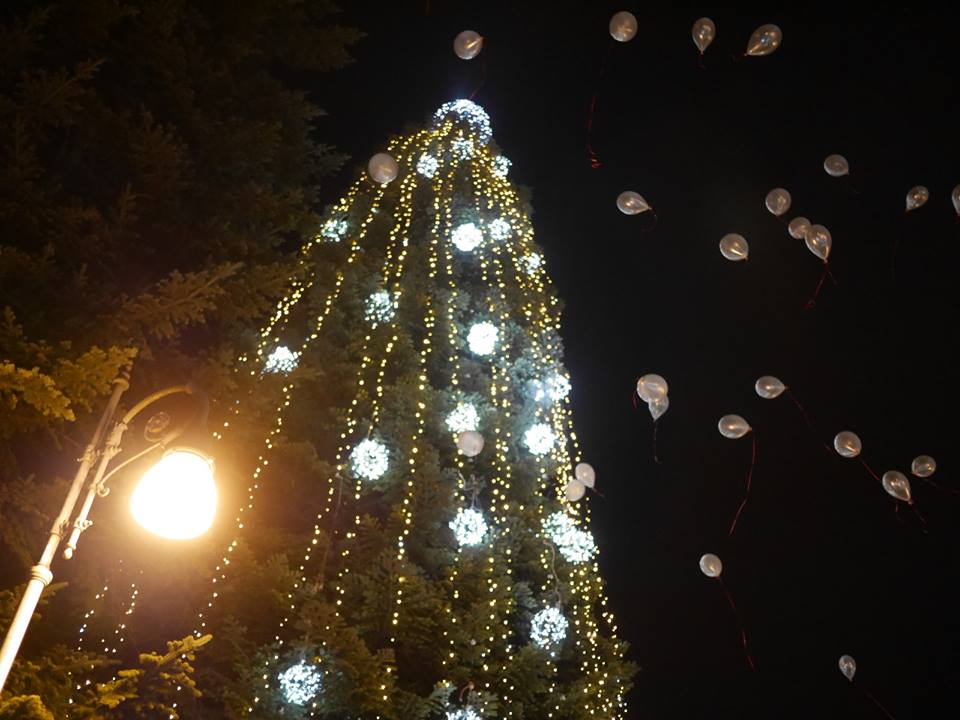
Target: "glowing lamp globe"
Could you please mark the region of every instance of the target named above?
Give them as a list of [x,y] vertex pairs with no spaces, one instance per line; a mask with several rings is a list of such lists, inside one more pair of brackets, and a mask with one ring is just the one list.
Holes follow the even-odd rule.
[[180,540],[194,538],[206,532],[212,524],[215,514],[217,502],[217,491],[213,476],[213,461],[198,452],[190,449],[179,448],[167,451],[161,459],[144,474],[131,496],[130,507],[134,519],[147,531],[166,538]]

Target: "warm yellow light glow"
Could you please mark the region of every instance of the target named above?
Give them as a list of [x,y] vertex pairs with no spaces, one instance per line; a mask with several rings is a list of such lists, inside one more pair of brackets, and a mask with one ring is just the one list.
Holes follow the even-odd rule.
[[130,502],[131,513],[140,525],[150,532],[169,539],[188,539],[196,537],[207,531],[213,522],[217,501],[217,492],[213,477],[212,461],[195,451],[186,449],[175,449],[167,452],[164,457],[146,472],[133,492]]

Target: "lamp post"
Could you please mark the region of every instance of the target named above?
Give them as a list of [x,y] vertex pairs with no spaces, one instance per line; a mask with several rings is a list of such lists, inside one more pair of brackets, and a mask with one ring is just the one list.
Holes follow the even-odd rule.
[[[84,452],[59,514],[53,523],[46,544],[39,560],[31,569],[30,578],[0,650],[0,692],[4,685],[43,590],[53,579],[51,564],[63,539],[69,533],[63,552],[64,559],[73,558],[80,535],[93,524],[88,516],[95,499],[110,494],[106,483],[113,474],[134,461],[157,450],[164,450],[163,457],[146,472],[131,498],[131,510],[136,520],[150,532],[176,539],[195,537],[205,531],[212,523],[216,500],[216,491],[212,475],[212,461],[195,449],[170,447],[195,416],[205,421],[207,398],[190,385],[172,386],[151,394],[136,404],[118,420],[114,421],[121,395],[129,388],[128,376],[124,373],[113,381],[113,392]],[[144,434],[150,445],[107,472],[110,461],[119,453],[122,436],[135,417],[158,400],[176,394],[194,395],[199,402],[194,416],[184,423],[169,429],[170,419],[166,413],[158,413],[149,420]],[[79,510],[74,514],[85,485],[86,493]]]

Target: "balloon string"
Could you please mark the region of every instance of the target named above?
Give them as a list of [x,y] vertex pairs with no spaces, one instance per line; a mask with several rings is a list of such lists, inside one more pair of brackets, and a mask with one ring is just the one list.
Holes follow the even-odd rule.
[[472,101],[486,82],[487,78],[487,66],[485,56],[481,55],[481,78],[480,82],[468,98]]
[[649,232],[653,230],[657,225],[658,220],[658,216],[656,212],[651,208],[650,212],[651,212],[653,218],[653,222],[651,223],[649,227],[645,227],[641,228],[640,232]]
[[845,188],[846,187],[855,194],[862,195],[861,191],[857,190],[856,188],[849,179],[849,174],[844,184]]
[[861,456],[859,459],[861,463],[865,468],[870,475],[878,482],[882,483],[881,479],[876,473]]
[[748,667],[752,672],[755,669],[754,662],[749,649],[749,645],[747,636],[743,622],[733,598],[722,579],[722,577],[718,577],[725,596],[729,604],[733,611],[738,623],[740,631],[742,647],[744,651]]
[[[699,52],[697,60],[697,66],[699,70],[704,71],[708,70],[706,65],[705,65],[703,52]],[[960,220],[960,216],[958,216],[958,220]]]
[[926,528],[927,524],[924,517],[919,511],[916,506],[912,501],[908,502],[910,507],[917,517],[921,524],[921,528],[925,535],[927,532]]
[[861,688],[863,692],[890,720],[896,720],[892,714],[867,690],[863,688]]
[[788,386],[785,390],[787,395],[798,409],[800,412],[807,427],[812,430],[812,423],[806,410],[789,388]]
[[609,56],[613,46],[612,40],[603,57],[600,70],[597,79],[594,92],[589,107],[586,128],[586,147],[591,168],[596,169],[601,168],[603,164],[597,156],[592,146],[592,132],[595,113],[597,103],[600,89],[600,84],[603,77]]
[[810,310],[814,308],[816,304],[816,301],[827,277],[829,276],[834,285],[837,285],[836,281],[829,269],[828,263],[824,262],[824,269],[813,293],[811,297],[805,305],[805,310]]
[[921,478],[925,483],[936,489],[949,494],[960,494],[960,491],[945,487],[931,480],[925,478]]
[[661,461],[658,456],[657,449],[657,436],[658,424],[657,420],[654,420],[653,425],[652,438],[653,458],[656,463],[660,465]]
[[748,501],[751,492],[752,484],[752,477],[756,461],[757,450],[756,433],[752,431],[752,456],[750,465],[747,476],[746,488],[744,496],[733,519],[728,533],[728,537],[733,535],[735,529],[738,521]]

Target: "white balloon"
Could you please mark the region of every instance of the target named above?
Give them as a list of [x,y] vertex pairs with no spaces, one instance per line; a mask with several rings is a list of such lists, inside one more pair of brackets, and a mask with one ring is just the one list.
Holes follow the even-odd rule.
[[699,565],[702,572],[705,576],[712,578],[718,578],[722,572],[722,562],[718,556],[711,553],[707,553],[700,558]]
[[844,156],[837,154],[830,154],[824,161],[823,166],[825,171],[832,177],[839,177],[849,174],[850,169],[848,162]]
[[922,206],[929,200],[929,190],[924,186],[916,186],[911,188],[906,197],[906,211],[909,212]]
[[666,412],[669,406],[669,397],[665,395],[663,398],[652,400],[648,402],[648,408],[653,420],[656,421]]
[[772,399],[776,398],[785,391],[786,387],[779,379],[774,376],[762,376],[755,382],[755,390],[760,397],[766,399]]
[[827,263],[832,246],[832,237],[828,229],[824,225],[815,224],[810,227],[805,236],[805,242],[808,249],[819,258]]
[[834,443],[834,448],[841,457],[848,458],[852,458],[858,456],[862,449],[862,444],[860,438],[854,433],[850,431],[841,431],[835,436]]
[[791,237],[795,239],[805,239],[806,235],[809,231],[811,226],[811,222],[807,217],[799,216],[790,221],[788,225],[788,231]]
[[594,468],[589,463],[579,463],[575,468],[574,472],[576,479],[580,481],[583,485],[591,489],[595,487],[596,475]]
[[951,196],[951,200],[957,214],[960,215],[960,183],[952,190]]
[[839,668],[841,672],[849,681],[853,681],[856,670],[856,663],[853,657],[849,655],[842,655],[839,660]]
[[483,43],[483,38],[477,32],[470,30],[466,30],[459,33],[455,38],[453,44],[455,54],[460,58],[466,60],[472,59],[480,53]]
[[666,396],[668,392],[668,385],[666,380],[660,375],[651,373],[641,376],[637,383],[637,393],[641,399],[648,403],[654,400],[660,399]]
[[749,250],[747,241],[742,235],[735,233],[731,233],[724,236],[720,242],[720,251],[724,258],[733,261],[739,261],[746,260],[748,256]]
[[638,27],[637,19],[633,14],[628,11],[621,11],[614,14],[611,19],[609,25],[609,31],[611,36],[618,42],[627,42],[633,39],[636,34]]
[[765,205],[769,212],[776,216],[781,216],[790,208],[792,200],[791,194],[785,188],[775,188],[768,193],[765,199]]
[[573,502],[579,501],[585,494],[586,487],[583,483],[576,479],[571,479],[567,484],[565,488],[565,496],[568,501]]
[[636,215],[650,210],[651,208],[644,197],[634,191],[624,191],[618,195],[616,203],[619,210],[626,215]]
[[460,433],[457,437],[457,446],[459,451],[464,455],[471,458],[479,455],[484,446],[484,438],[480,432],[472,430],[467,430]]
[[909,481],[905,475],[898,471],[887,471],[882,477],[882,484],[887,493],[897,499],[908,503],[912,502],[911,497],[911,489]]
[[724,415],[719,421],[718,426],[719,432],[725,437],[731,439],[738,439],[746,435],[752,429],[743,417],[735,414]]
[[375,182],[384,185],[390,183],[397,177],[398,171],[398,165],[394,158],[387,153],[378,153],[370,158],[368,165],[368,172]]
[[716,35],[716,27],[714,22],[709,18],[704,17],[697,20],[694,24],[692,30],[692,37],[695,44],[699,50],[701,55],[703,55],[708,46],[712,43]]
[[911,469],[912,474],[918,477],[925,478],[932,476],[935,472],[936,468],[936,463],[933,457],[926,455],[917,456],[912,462]]

